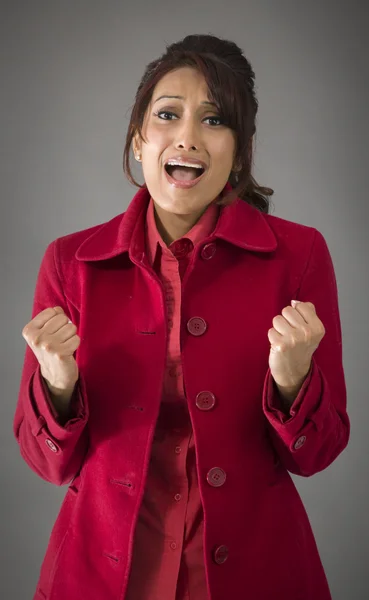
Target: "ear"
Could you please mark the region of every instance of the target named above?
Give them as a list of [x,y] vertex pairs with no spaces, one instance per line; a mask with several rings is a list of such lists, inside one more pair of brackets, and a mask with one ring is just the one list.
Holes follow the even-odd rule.
[[141,153],[141,141],[138,135],[139,134],[135,134],[132,140],[132,142],[133,150],[134,154]]

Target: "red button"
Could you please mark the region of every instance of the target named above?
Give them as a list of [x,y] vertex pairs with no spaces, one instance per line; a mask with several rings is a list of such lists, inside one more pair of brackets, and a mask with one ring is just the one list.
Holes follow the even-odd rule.
[[204,391],[197,394],[196,399],[196,406],[201,410],[211,410],[214,406],[216,401],[215,397],[213,393],[206,391]]
[[175,451],[178,455],[181,451],[181,447],[180,446],[176,446],[175,449]]
[[181,494],[176,494],[174,497],[177,502],[181,499]]
[[187,328],[189,332],[190,333],[195,336],[200,336],[204,334],[207,328],[206,322],[200,317],[194,317],[190,319],[189,320],[187,324]]
[[181,375],[182,371],[180,366],[173,366],[169,368],[169,375],[174,378]]
[[177,544],[175,542],[171,542],[170,545],[171,549],[175,550],[177,548]]
[[294,445],[294,449],[298,449],[303,446],[306,440],[306,436],[303,435],[298,438]]
[[213,558],[215,562],[215,563],[220,564],[224,563],[227,560],[229,552],[228,547],[224,545],[220,545],[222,546],[219,546],[214,549]]
[[215,243],[211,243],[207,244],[202,248],[201,255],[205,260],[211,259],[214,255],[216,251],[216,247]]
[[51,439],[47,438],[45,441],[45,444],[49,447],[52,452],[57,453],[59,449],[58,448],[53,442]]
[[210,485],[214,487],[218,487],[222,486],[225,482],[226,478],[226,474],[224,470],[218,467],[211,468],[207,475],[207,480]]
[[170,248],[171,251],[174,256],[180,258],[187,255],[192,249],[193,245],[192,241],[190,239],[186,238],[173,243]]

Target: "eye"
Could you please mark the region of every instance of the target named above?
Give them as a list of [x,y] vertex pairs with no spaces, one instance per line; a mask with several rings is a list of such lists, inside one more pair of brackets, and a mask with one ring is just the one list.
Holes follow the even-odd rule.
[[172,120],[170,119],[161,119],[161,118],[161,117],[158,116],[163,114],[168,115],[173,115],[175,114],[169,111],[159,111],[155,113],[154,112],[154,116],[157,116],[159,118],[162,120]]
[[[161,120],[173,120],[171,119],[163,118],[159,115],[165,115],[178,116],[174,113],[170,111],[163,110],[155,113],[154,112],[154,116],[158,117]],[[217,116],[210,116],[203,119],[206,120],[215,120],[219,122],[217,125],[219,125],[218,126],[223,124],[221,117]]]
[[216,116],[209,116],[211,117],[206,117],[205,121],[206,120],[210,119],[211,120],[217,120],[219,121],[218,125],[219,125],[223,124],[222,119],[220,117]]

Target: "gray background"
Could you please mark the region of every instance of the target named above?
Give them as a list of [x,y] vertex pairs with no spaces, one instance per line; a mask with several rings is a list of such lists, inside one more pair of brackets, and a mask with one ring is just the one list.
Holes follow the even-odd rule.
[[210,33],[234,40],[245,52],[256,73],[256,88],[260,104],[257,125],[255,176],[258,181],[275,189],[273,214],[317,228],[324,234],[333,258],[338,283],[349,413],[352,428],[349,446],[328,469],[307,480],[293,476],[310,517],[334,600],[368,600],[369,519],[368,430],[369,415],[367,386],[368,338],[368,194],[367,181],[368,95],[368,6],[366,2],[229,0],[204,3],[188,0],[182,4],[166,1],[105,2],[14,0],[2,3],[1,18],[1,251],[1,371],[2,389],[1,414],[0,597],[9,600],[31,600],[50,532],[66,490],[42,481],[23,463],[11,431],[25,349],[21,331],[30,318],[37,272],[47,244],[55,238],[106,221],[126,209],[136,190],[123,176],[121,165],[123,147],[134,94],[146,64],[164,51],[165,46],[191,33]]

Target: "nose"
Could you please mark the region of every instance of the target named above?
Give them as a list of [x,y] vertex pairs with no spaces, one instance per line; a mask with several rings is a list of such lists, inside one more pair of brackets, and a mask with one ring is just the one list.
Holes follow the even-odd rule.
[[194,123],[190,121],[187,121],[180,130],[178,130],[177,140],[175,146],[180,149],[189,150],[198,150],[201,145],[198,138],[198,134],[196,131],[196,127]]
[[189,145],[185,143],[179,143],[175,145],[178,149],[182,149],[186,150],[190,149],[191,150],[197,150],[197,146],[193,145]]

